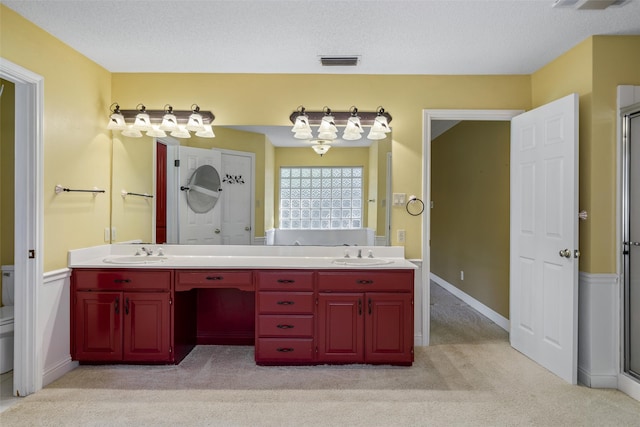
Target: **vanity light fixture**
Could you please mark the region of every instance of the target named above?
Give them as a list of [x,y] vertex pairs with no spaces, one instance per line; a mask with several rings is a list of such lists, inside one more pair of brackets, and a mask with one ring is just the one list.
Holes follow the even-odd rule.
[[334,111],[325,106],[322,111],[308,111],[301,104],[290,116],[290,121],[294,124],[291,130],[295,138],[309,140],[313,138],[311,125],[318,125],[318,139],[328,142],[337,139],[338,127],[344,126],[342,140],[360,140],[364,131],[364,127],[372,127],[366,137],[371,140],[384,139],[391,130],[389,124],[392,119],[391,115],[385,111],[383,107],[379,107],[374,111],[361,112],[354,105],[347,111]]
[[312,145],[312,149],[318,154],[322,157],[326,152],[328,152],[331,147],[327,142],[328,141],[319,140],[317,144]]
[[215,117],[211,111],[201,111],[197,104],[193,104],[190,110],[175,110],[167,103],[162,110],[147,110],[145,105],[139,103],[135,110],[121,110],[118,103],[113,103],[110,108],[111,112],[107,129],[112,130],[121,130],[123,136],[139,138],[143,136],[143,132],[152,137],[164,137],[168,133],[177,138],[191,138],[190,130],[198,137],[209,138],[215,137],[212,126]]

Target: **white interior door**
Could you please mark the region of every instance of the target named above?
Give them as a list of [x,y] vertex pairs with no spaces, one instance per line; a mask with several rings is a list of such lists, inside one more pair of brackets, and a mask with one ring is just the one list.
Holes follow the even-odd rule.
[[568,382],[575,384],[577,380],[578,227],[578,95],[573,94],[513,118],[511,129],[511,245],[510,270],[510,340],[513,347]]
[[253,227],[253,166],[254,162],[252,153],[246,153],[226,150],[222,152],[221,169],[222,192],[220,202],[222,221],[221,232],[222,244],[241,245],[252,245]]
[[[210,211],[204,213],[196,213],[187,205],[186,191],[180,191],[178,199],[178,243],[183,244],[221,244],[221,204],[220,200]],[[180,186],[187,186],[190,178],[195,170],[202,165],[211,165],[219,172],[221,168],[221,153],[217,150],[180,146],[179,150],[180,170],[179,174]]]

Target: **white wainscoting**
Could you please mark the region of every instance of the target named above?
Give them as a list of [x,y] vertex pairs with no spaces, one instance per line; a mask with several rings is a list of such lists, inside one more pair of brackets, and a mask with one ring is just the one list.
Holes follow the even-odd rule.
[[415,270],[414,277],[414,346],[425,346],[424,339],[425,331],[423,331],[423,317],[425,314],[425,310],[423,310],[423,299],[424,285],[422,282],[422,259],[409,259],[409,261],[419,267]]
[[71,361],[70,348],[70,314],[71,310],[70,295],[70,270],[66,268],[45,273],[43,277],[43,284],[38,296],[38,335],[41,339],[40,350],[42,365],[42,385],[45,386],[77,367],[79,363]]
[[437,284],[464,302],[508,332],[510,331],[510,324],[509,320],[495,311],[448,282],[433,273],[430,273],[430,278]]
[[619,359],[620,355],[618,345],[619,340],[618,335],[620,318],[619,303],[620,293],[618,276],[614,274],[595,274],[580,272],[579,277],[578,353],[578,381],[586,386],[596,388],[618,388]]

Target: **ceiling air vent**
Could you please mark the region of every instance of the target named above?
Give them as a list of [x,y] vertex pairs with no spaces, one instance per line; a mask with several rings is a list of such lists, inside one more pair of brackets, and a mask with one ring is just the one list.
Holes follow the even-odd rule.
[[357,66],[359,61],[359,56],[321,56],[320,59],[322,66]]
[[605,9],[609,7],[615,7],[622,6],[629,1],[627,0],[556,0],[552,7],[565,8],[571,8],[581,10],[601,10]]

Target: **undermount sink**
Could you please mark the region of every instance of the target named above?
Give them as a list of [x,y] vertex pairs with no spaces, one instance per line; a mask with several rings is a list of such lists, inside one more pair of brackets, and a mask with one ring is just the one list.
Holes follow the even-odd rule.
[[164,261],[168,258],[164,256],[111,256],[102,260],[106,263],[121,264],[141,264],[156,263]]
[[368,266],[375,265],[381,265],[393,263],[393,260],[378,258],[338,258],[332,261],[334,264],[355,266],[360,265],[364,265]]

